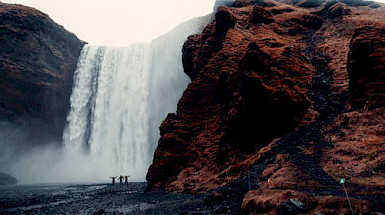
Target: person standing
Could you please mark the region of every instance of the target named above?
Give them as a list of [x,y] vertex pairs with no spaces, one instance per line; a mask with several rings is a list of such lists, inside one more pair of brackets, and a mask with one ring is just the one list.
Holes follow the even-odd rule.
[[129,185],[128,184],[128,177],[130,177],[130,175],[124,177],[125,179],[125,184]]
[[124,183],[123,182],[123,178],[124,178],[122,175],[120,176],[119,177],[120,184]]
[[115,178],[117,178],[117,176],[115,177],[110,177],[112,180],[112,185],[115,185]]

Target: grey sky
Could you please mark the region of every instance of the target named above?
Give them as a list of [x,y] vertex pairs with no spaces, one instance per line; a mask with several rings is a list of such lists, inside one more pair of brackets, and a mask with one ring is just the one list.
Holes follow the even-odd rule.
[[[8,0],[1,0],[7,3],[18,3],[34,7],[46,13],[55,21],[74,33],[81,39],[92,44],[123,46],[135,42],[141,42],[148,41],[170,30],[175,26],[191,18],[208,14],[212,11],[215,0],[107,0]],[[385,0],[379,0],[377,1],[385,3]]]
[[31,6],[40,10],[49,15],[53,20],[62,25],[68,30],[76,34],[79,38],[92,44],[111,45],[123,46],[135,42],[139,42],[148,41],[166,32],[175,26],[191,18],[211,13],[215,0],[107,0],[9,0],[1,0],[6,3],[16,3]]

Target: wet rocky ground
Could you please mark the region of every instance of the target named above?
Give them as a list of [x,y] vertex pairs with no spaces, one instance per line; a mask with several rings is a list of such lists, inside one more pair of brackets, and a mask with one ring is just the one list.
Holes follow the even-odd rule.
[[146,183],[131,183],[124,185],[117,184],[112,186],[108,184],[96,184],[82,185],[78,184],[66,185],[24,185],[0,186],[0,214],[97,214],[210,214],[210,212],[200,207],[202,200],[200,197],[181,194],[177,194],[162,192],[145,192]]

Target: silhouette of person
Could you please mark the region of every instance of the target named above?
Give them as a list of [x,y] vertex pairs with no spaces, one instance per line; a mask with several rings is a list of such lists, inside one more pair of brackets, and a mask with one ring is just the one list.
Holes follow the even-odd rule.
[[128,177],[130,177],[130,175],[126,176],[124,176],[125,180],[125,184],[128,184]]
[[116,184],[115,183],[115,178],[118,178],[116,177],[110,177],[112,180],[112,185]]
[[119,177],[120,184],[124,183],[123,182],[123,178],[124,178],[122,175],[120,176]]

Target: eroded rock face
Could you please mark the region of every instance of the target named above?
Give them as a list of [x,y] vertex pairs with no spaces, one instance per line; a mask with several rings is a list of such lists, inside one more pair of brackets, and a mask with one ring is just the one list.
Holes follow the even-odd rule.
[[[184,69],[192,81],[179,101],[177,113],[169,115],[161,126],[161,138],[147,177],[149,190],[166,190],[175,192],[206,193],[208,205],[223,204],[222,212],[237,214],[242,212],[264,214],[286,214],[291,211],[310,214],[348,213],[349,205],[340,203],[344,192],[338,182],[341,177],[349,178],[346,186],[354,202],[356,212],[381,211],[385,202],[375,196],[385,197],[383,190],[385,178],[382,159],[385,131],[383,82],[385,47],[383,41],[385,17],[385,7],[376,3],[357,0],[350,1],[256,1],[240,0],[234,2],[233,7],[220,7],[214,21],[207,26],[200,35],[190,36],[183,48]],[[235,209],[229,212],[228,205]]]
[[7,120],[23,119],[41,121],[50,125],[59,137],[65,122],[65,118],[69,107],[69,99],[72,88],[72,79],[80,52],[84,44],[74,35],[55,23],[46,15],[34,9],[20,5],[15,5],[0,3],[0,101],[0,119]]
[[225,177],[237,178],[251,164],[247,162],[238,167],[238,163],[275,139],[291,131],[297,126],[312,120],[312,103],[308,97],[307,93],[311,87],[311,81],[316,71],[306,54],[307,41],[293,42],[303,39],[303,35],[287,35],[289,30],[299,28],[301,32],[313,32],[315,25],[318,29],[320,24],[313,25],[315,19],[322,20],[307,12],[286,10],[293,15],[287,17],[287,21],[279,19],[274,20],[270,10],[260,6],[265,4],[259,2],[255,4],[250,2],[246,7],[219,7],[214,21],[203,30],[202,34],[189,37],[183,48],[183,59],[185,71],[193,81],[186,90],[178,105],[178,113],[169,115],[161,126],[161,138],[155,154],[154,162],[148,173],[149,189],[164,189],[178,191],[204,192],[224,184],[223,179],[231,167],[235,169]]
[[368,26],[356,29],[350,44],[350,50],[348,58],[349,89],[351,97],[351,103],[353,107],[360,109],[365,107],[370,108],[381,107],[385,107],[385,32],[385,28],[380,26],[376,27]]
[[[261,50],[255,42],[249,44],[244,56],[241,60],[239,70],[233,74],[221,73],[218,82],[217,86],[220,102],[220,116],[224,131],[219,146],[218,160],[223,161],[234,148],[242,150],[252,150],[256,147],[261,148],[274,139],[288,132],[297,124],[297,120],[304,114],[311,104],[306,95],[301,90],[294,87],[296,84],[290,78],[281,80],[278,77],[286,76],[281,71],[271,68],[272,65],[286,62],[284,61],[278,63],[273,60],[271,56]],[[282,55],[291,58],[291,55],[285,55],[285,49]],[[306,82],[306,80],[299,79],[298,81]],[[304,64],[310,64],[305,60]],[[228,148],[228,152],[223,148]]]

